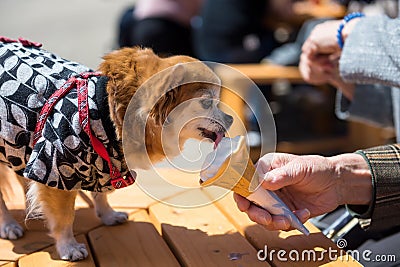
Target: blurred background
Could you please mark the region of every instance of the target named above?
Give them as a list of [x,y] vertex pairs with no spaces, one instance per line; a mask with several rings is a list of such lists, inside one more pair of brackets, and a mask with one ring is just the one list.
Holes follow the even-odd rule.
[[0,35],[12,38],[22,37],[34,41],[42,43],[44,49],[51,51],[65,58],[82,63],[92,68],[96,68],[101,61],[101,57],[106,53],[116,48],[117,44],[118,22],[120,15],[127,7],[132,5],[136,1],[128,0],[115,0],[111,1],[103,0],[87,0],[83,1],[75,0],[64,1],[60,0],[37,0],[33,1],[15,0],[2,0],[0,3]]

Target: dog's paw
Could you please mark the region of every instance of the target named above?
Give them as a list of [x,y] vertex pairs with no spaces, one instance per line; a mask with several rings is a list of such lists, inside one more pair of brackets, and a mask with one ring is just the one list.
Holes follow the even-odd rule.
[[3,224],[5,225],[0,226],[0,237],[4,239],[15,240],[23,236],[24,232],[23,228],[16,222],[14,220],[13,222],[7,223]]
[[59,255],[62,260],[73,261],[77,261],[85,259],[88,255],[88,253],[84,244],[78,243],[74,242],[76,243],[73,243],[57,246],[57,248]]
[[112,210],[111,212],[105,213],[100,216],[99,216],[104,225],[115,225],[123,223],[127,221],[128,219],[128,214],[124,212],[119,212]]

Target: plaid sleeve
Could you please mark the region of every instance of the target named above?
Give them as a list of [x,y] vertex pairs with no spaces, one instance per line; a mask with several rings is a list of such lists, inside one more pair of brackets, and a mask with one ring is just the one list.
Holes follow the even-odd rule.
[[373,200],[369,207],[361,206],[349,205],[348,208],[353,214],[360,218],[360,223],[363,228],[368,228],[368,230],[383,230],[400,225],[400,144],[395,144],[371,148],[357,151],[356,153],[361,154],[368,163],[372,174],[373,192]]

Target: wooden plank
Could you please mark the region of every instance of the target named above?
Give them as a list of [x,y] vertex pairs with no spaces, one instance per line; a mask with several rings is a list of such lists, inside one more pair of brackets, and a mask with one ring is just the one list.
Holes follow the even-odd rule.
[[[125,189],[120,189],[109,195],[109,201],[113,207],[124,208],[147,208],[151,205],[157,203],[161,200],[169,198],[184,191],[188,187],[198,186],[198,174],[183,171],[171,165],[166,161],[160,163],[151,170],[138,170],[138,177],[135,184]],[[170,185],[175,185],[177,186],[165,187]],[[187,145],[185,143],[185,151]]]
[[[346,257],[346,253],[338,248],[332,241],[327,238],[315,227],[310,223],[306,223],[306,227],[310,230],[311,234],[308,236],[304,236],[296,230],[287,232],[283,231],[268,231],[260,225],[254,225],[246,228],[245,235],[254,246],[259,249],[264,249],[266,248],[274,265],[279,266],[303,266],[307,263],[307,266],[318,266],[322,265],[333,266],[360,266],[362,265],[349,256]],[[280,260],[278,256],[278,251],[284,251],[287,261]],[[271,254],[272,250],[276,250],[274,254]]]
[[81,261],[74,262],[70,262],[62,260],[60,260],[57,252],[55,246],[52,246],[43,250],[43,251],[33,253],[29,255],[23,257],[19,259],[18,264],[19,267],[41,267],[45,266],[60,267],[95,267],[95,263],[89,249],[88,243],[84,235],[80,235],[76,237],[79,243],[85,243],[88,250],[89,254],[87,258]]
[[[225,197],[221,198],[214,202],[214,204],[236,228],[243,236],[244,232],[247,227],[256,224],[248,218],[247,214],[243,212],[240,212],[235,203],[233,199],[233,192],[229,192]],[[211,200],[215,200],[216,198],[211,194],[210,194],[206,191],[205,191],[207,195]]]
[[[154,224],[161,230],[163,236],[183,266],[270,266],[265,262],[258,261],[256,255],[256,251],[246,239],[237,232],[235,228],[214,205],[209,205],[196,208],[181,208],[169,206],[159,203],[150,207],[149,211]],[[186,203],[188,198],[196,198],[197,201],[201,200],[204,203],[209,203],[207,196],[199,190],[189,190],[189,191],[174,197],[174,203]]]
[[45,248],[53,244],[53,239],[44,232],[36,231],[27,231],[23,237],[17,240],[8,240],[0,239],[0,260],[11,261],[15,261],[19,258],[23,256],[31,253]]
[[[146,208],[157,201],[149,196],[139,187],[137,181],[136,183],[128,187],[116,190],[107,195],[110,204],[113,208],[117,209],[122,208],[126,209],[135,208]],[[93,201],[90,192],[82,192],[77,196],[76,207],[93,207]],[[151,178],[153,172],[149,171],[145,171],[139,170],[138,175],[139,179],[144,179]]]
[[[24,224],[25,213],[21,210],[12,210],[11,212],[15,219],[24,227],[25,231],[24,237],[18,240],[8,240],[0,239],[0,260],[16,260],[20,257],[25,255],[42,249],[49,246],[54,243],[54,240],[48,236],[48,230],[43,220],[29,220]],[[96,216],[93,208],[83,208],[76,210],[76,211],[73,229],[75,235],[89,232],[89,231],[98,227],[102,226],[102,222]],[[135,209],[116,209],[130,213],[135,211]]]
[[[243,74],[253,81],[257,84],[261,85],[270,84],[277,80],[284,80],[288,81],[292,83],[304,83],[304,80],[301,75],[299,71],[298,67],[292,66],[284,66],[264,64],[230,64],[229,66],[235,69]],[[222,71],[218,73],[223,80],[228,79],[233,79],[237,80],[238,76],[233,72],[229,71],[225,72]]]
[[130,266],[180,266],[173,253],[169,249],[165,242],[151,223],[146,211],[142,211],[134,213],[130,216],[130,221],[121,225],[109,227],[101,227],[89,232],[89,237],[93,250],[93,254],[99,267],[119,266],[117,267]]
[[[182,175],[190,176],[190,174],[186,174],[170,166],[171,165],[165,165],[157,168],[158,169],[144,170],[137,170],[137,179],[136,183],[128,187],[116,190],[108,195],[108,199],[111,206],[116,209],[147,208],[151,205],[156,203],[161,199],[168,198],[184,190],[184,189],[177,187],[172,190],[165,190],[165,182],[182,185],[183,187],[188,186],[194,186],[191,184],[181,184],[181,182],[192,181],[191,177],[187,177],[182,178]],[[84,192],[86,200],[84,200],[79,196],[77,200],[78,207],[93,207],[92,199],[89,192]],[[152,189],[151,192],[144,191],[148,188]],[[89,204],[84,204],[89,201]]]
[[[99,218],[97,217],[93,208],[80,208],[75,211],[75,218],[74,222],[73,229],[75,235],[86,233],[95,228],[102,226],[103,224]],[[45,234],[49,233],[44,220],[29,220],[22,224],[27,231],[37,231],[44,232]],[[21,216],[23,216],[23,212],[21,211],[18,213],[13,211],[13,214],[17,221],[21,221],[22,220]],[[131,208],[133,209],[122,209],[120,208],[116,211],[123,211],[129,214],[134,212],[138,209]]]
[[[95,212],[93,208],[80,208],[75,211],[75,218],[73,228],[75,235],[88,232],[89,230],[93,229],[102,225],[102,223],[99,218],[95,215]],[[44,220],[38,219],[34,219],[28,220],[24,222],[25,215],[24,211],[18,210],[13,210],[12,213],[14,217],[17,221],[21,223],[21,224],[27,232],[33,231],[36,232],[42,232],[45,234],[49,233],[47,228]]]
[[[343,251],[339,250],[335,244],[321,233],[313,224],[307,222],[306,227],[310,230],[311,234],[307,237],[296,230],[290,231],[268,231],[263,227],[254,223],[248,219],[247,215],[239,211],[235,203],[231,194],[214,203],[231,222],[243,232],[251,244],[259,250],[263,250],[267,245],[267,252],[275,249],[275,253],[269,254],[272,257],[268,259],[275,266],[303,266],[307,263],[307,266],[319,266],[323,264],[330,266],[359,266],[361,265]],[[334,258],[330,259],[328,254],[322,254],[322,250],[329,251],[337,250],[337,256],[343,256],[340,258]],[[282,261],[277,258],[277,251],[284,250],[288,261]],[[311,256],[316,255],[316,261],[301,261],[301,256],[304,252],[304,259],[307,259],[309,250]],[[290,261],[289,253],[293,253],[292,258],[297,258],[295,253],[299,253],[300,261]]]
[[5,267],[17,267],[16,263],[15,262],[1,261],[0,262],[0,266]]
[[344,6],[329,0],[327,1],[320,1],[320,3],[316,4],[309,1],[300,1],[293,4],[294,13],[298,16],[304,15],[313,17],[314,18],[341,18],[346,15],[346,9]]

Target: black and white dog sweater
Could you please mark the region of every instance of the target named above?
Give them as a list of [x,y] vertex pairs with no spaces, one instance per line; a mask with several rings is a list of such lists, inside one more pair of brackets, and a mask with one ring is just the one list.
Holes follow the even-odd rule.
[[[110,179],[110,170],[107,162],[96,153],[91,145],[89,136],[82,130],[78,117],[77,102],[77,92],[74,88],[55,104],[54,108],[46,121],[40,138],[32,148],[33,134],[41,110],[47,99],[71,77],[83,72],[91,71],[88,67],[64,59],[42,49],[35,45],[25,44],[0,40],[0,161],[9,166],[20,175],[58,189],[71,190],[82,189],[92,191],[107,191],[113,189]],[[120,149],[120,143],[116,141],[115,130],[109,117],[108,98],[106,90],[107,77],[102,76],[88,78],[88,95],[89,115],[92,133],[103,143],[114,166],[124,175],[128,172],[122,165],[123,155]]]

